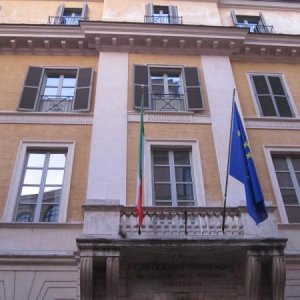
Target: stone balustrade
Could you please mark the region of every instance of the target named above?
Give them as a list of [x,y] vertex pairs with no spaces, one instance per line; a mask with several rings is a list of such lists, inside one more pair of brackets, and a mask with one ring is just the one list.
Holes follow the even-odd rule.
[[219,207],[199,207],[195,208],[167,207],[144,207],[143,209],[145,217],[139,233],[138,218],[134,208],[132,207],[122,207],[120,214],[120,235],[124,237],[135,238],[141,237],[142,238],[172,238],[176,239],[181,238],[189,238],[191,239],[203,236],[224,236],[240,236],[244,234],[240,210],[237,208],[228,208],[226,211],[225,226],[224,234],[222,231],[223,213],[223,209]]

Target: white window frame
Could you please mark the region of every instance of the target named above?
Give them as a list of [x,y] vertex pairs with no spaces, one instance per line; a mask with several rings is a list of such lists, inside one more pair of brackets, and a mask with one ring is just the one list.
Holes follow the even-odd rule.
[[[246,76],[247,78],[250,89],[250,91],[254,104],[256,112],[257,115],[262,118],[272,118],[281,119],[285,118],[292,119],[299,118],[299,114],[298,114],[294,99],[288,85],[286,77],[284,73],[279,73],[257,72],[247,72]],[[290,106],[293,116],[291,117],[269,116],[264,116],[262,113],[259,102],[259,99],[257,99],[255,91],[255,87],[251,79],[252,74],[253,75],[258,76],[280,76],[282,80],[283,84],[283,87],[286,93],[288,103]]]
[[206,206],[205,198],[204,183],[202,167],[199,145],[198,140],[172,140],[146,139],[144,145],[144,155],[145,153],[144,162],[144,171],[145,169],[144,178],[144,206],[155,206],[153,200],[153,182],[152,153],[152,149],[158,148],[175,149],[190,149],[191,153],[191,168],[193,183],[194,199],[195,203],[195,207],[200,206]]
[[296,224],[294,223],[289,223],[283,199],[281,194],[280,187],[277,180],[276,173],[273,162],[272,157],[275,154],[284,155],[288,156],[289,155],[300,155],[300,144],[297,148],[297,146],[265,146],[264,149],[265,156],[268,169],[270,175],[271,183],[273,188],[275,199],[276,200],[279,211],[279,213],[282,223],[287,224]]
[[66,150],[67,154],[65,168],[63,188],[62,188],[59,211],[58,223],[66,222],[67,218],[67,210],[68,206],[71,182],[71,179],[73,164],[75,148],[75,142],[71,141],[62,142],[60,141],[44,141],[40,142],[30,141],[21,141],[17,154],[17,156],[9,190],[5,208],[3,216],[3,222],[14,222],[15,212],[17,206],[19,193],[22,182],[22,176],[28,151],[31,149],[37,150],[41,149],[50,151],[52,150]]

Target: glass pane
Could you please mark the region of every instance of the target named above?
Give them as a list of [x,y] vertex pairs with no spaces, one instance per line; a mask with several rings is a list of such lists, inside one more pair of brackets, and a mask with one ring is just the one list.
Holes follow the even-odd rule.
[[63,154],[50,154],[49,167],[50,168],[54,168],[52,167],[59,168],[64,168],[65,164],[66,156],[66,154],[61,153]]
[[39,187],[25,186],[23,186],[21,192],[21,201],[26,201],[35,202],[39,193]]
[[44,165],[45,158],[45,154],[31,153],[30,152],[28,159],[27,166],[30,167],[38,167],[42,168]]
[[43,222],[57,222],[59,213],[59,207],[58,205],[46,204],[44,205],[42,205],[41,213],[40,217],[40,221]]
[[192,184],[178,184],[176,185],[177,193],[177,199],[180,200],[192,200],[194,199],[193,194],[193,188]]
[[171,188],[170,184],[155,184],[154,187],[154,194],[155,200],[171,200]]
[[75,89],[73,88],[62,88],[61,92],[61,96],[66,96],[73,97],[75,93]]
[[276,116],[276,112],[271,98],[270,96],[258,96],[263,116]]
[[191,170],[190,167],[175,167],[175,170],[176,182],[192,182]]
[[160,164],[168,165],[169,163],[168,151],[166,150],[154,150],[153,153],[153,161],[155,165],[162,165]]
[[152,94],[162,94],[166,93],[164,91],[164,86],[160,85],[152,85]]
[[157,182],[169,182],[170,180],[170,178],[169,167],[156,167],[158,166],[154,167],[154,181]]
[[63,182],[64,170],[48,170],[46,180],[46,185],[62,185]]
[[60,187],[47,187],[44,189],[43,202],[52,203],[59,203],[60,201],[61,192],[62,188]]
[[287,206],[285,207],[286,209],[287,214],[288,218],[288,221],[291,223],[300,223],[300,207],[298,206]]
[[300,186],[300,172],[297,172],[296,175],[297,180],[299,188]]
[[276,96],[275,99],[278,111],[279,111],[279,115],[282,117],[291,117],[293,116],[287,99],[286,97],[280,97]]
[[161,75],[162,76],[158,75],[152,75],[151,77],[151,81],[152,85],[162,85],[163,87],[164,83],[163,80],[163,76]]
[[295,171],[300,171],[300,157],[292,157],[291,160]]
[[265,77],[263,76],[256,75],[252,76],[253,81],[256,89],[257,94],[270,94]]
[[273,157],[273,159],[274,167],[276,171],[280,171],[284,170],[288,171],[288,166],[285,158],[277,157]]
[[175,165],[190,165],[190,162],[189,151],[174,151],[174,157]]
[[27,169],[25,174],[24,183],[25,184],[34,184],[39,185],[41,182],[42,174],[42,170],[35,170]]
[[179,75],[168,75],[168,80],[167,78],[168,84],[169,85],[173,85],[180,86],[180,79]]
[[293,187],[292,179],[291,178],[290,173],[286,172],[277,173],[279,172],[276,173],[280,188],[281,187]]
[[71,78],[70,76],[70,78],[66,77],[64,77],[63,82],[63,87],[73,87],[73,88],[75,87],[76,79],[75,77]]
[[281,81],[280,77],[276,76],[277,77],[273,76],[268,76],[269,81],[273,92],[273,94],[278,95],[285,95],[285,94]]
[[21,204],[18,206],[18,210],[16,216],[16,221],[19,222],[33,222],[34,219],[35,205],[27,205]]
[[171,94],[176,94],[174,95],[179,94],[180,94],[180,87],[178,86],[169,86],[169,88],[168,93]]
[[56,96],[57,94],[57,88],[45,88],[44,95],[47,96]]
[[283,200],[285,204],[298,204],[297,196],[295,190],[293,189],[281,189],[281,192]]
[[52,86],[50,87],[57,87],[59,84],[59,80],[60,76],[58,75],[49,75],[47,78],[46,82],[46,86],[48,87]]

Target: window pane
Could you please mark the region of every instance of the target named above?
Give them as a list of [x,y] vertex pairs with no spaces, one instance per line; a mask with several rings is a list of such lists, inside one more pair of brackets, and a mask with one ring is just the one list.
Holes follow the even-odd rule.
[[257,94],[270,94],[265,77],[263,76],[256,75],[252,76],[253,81],[256,89]]
[[59,80],[60,76],[58,75],[48,75],[46,82],[46,86],[47,86],[50,87],[48,86],[57,87],[59,84]]
[[169,182],[170,180],[170,178],[169,167],[156,167],[158,166],[154,167],[154,181],[157,182]]
[[29,155],[27,165],[29,167],[38,167],[42,168],[44,165],[45,158],[45,154],[32,153],[30,154]]
[[295,190],[293,189],[281,189],[281,192],[283,200],[285,204],[298,204],[297,196]]
[[49,167],[51,168],[55,167],[56,168],[64,168],[65,164],[66,156],[66,154],[50,154]]
[[292,157],[291,159],[293,166],[294,170],[296,171],[300,171],[300,157]]
[[20,204],[18,207],[18,211],[16,215],[16,221],[19,222],[33,222],[35,209],[35,205],[28,205]]
[[169,163],[168,151],[166,150],[154,150],[153,153],[153,161],[155,165],[162,165],[160,164],[168,165]]
[[269,96],[258,96],[260,104],[262,110],[262,114],[265,116],[276,116],[276,112],[274,106],[272,102],[272,98]]
[[64,77],[63,82],[63,87],[75,87],[76,79],[75,77],[72,78]]
[[299,188],[300,186],[300,172],[297,172],[296,175],[298,186]]
[[190,165],[190,162],[189,151],[174,151],[174,160],[176,165]]
[[71,97],[74,96],[75,92],[75,89],[73,88],[62,88],[61,93],[60,97],[61,96],[67,96]]
[[64,170],[48,170],[46,180],[46,185],[61,185],[63,182]]
[[300,223],[300,207],[298,206],[286,206],[286,210],[288,218],[288,221],[291,223]]
[[21,192],[21,201],[26,201],[35,202],[39,193],[39,187],[25,186],[23,186]]
[[40,220],[42,222],[57,222],[59,213],[59,207],[58,205],[54,205],[50,204],[51,205],[45,204],[47,205],[42,205]]
[[274,167],[276,171],[280,171],[284,170],[288,171],[288,166],[285,158],[277,157],[273,157],[273,159]]
[[293,116],[287,99],[286,97],[280,97],[276,96],[275,99],[276,104],[280,115],[282,117],[291,117]]
[[154,184],[154,188],[155,200],[171,200],[171,188],[170,184]]
[[280,187],[293,187],[293,185],[291,177],[289,172],[284,172],[278,173],[278,172],[276,173],[277,177]]
[[62,188],[60,187],[46,187],[44,191],[43,200],[43,202],[52,203],[59,203],[60,201],[61,192]]
[[190,167],[175,167],[175,170],[176,182],[192,182],[191,169]]
[[164,86],[162,85],[152,85],[152,93],[155,94],[164,94]]
[[176,185],[177,193],[177,199],[180,200],[192,200],[194,199],[193,192],[193,188],[192,184],[178,184]]
[[151,77],[151,81],[152,85],[161,85],[163,86],[164,84],[163,79],[163,75],[152,75]]
[[41,181],[42,175],[42,170],[33,170],[27,169],[25,174],[24,183],[25,184],[34,184],[39,185]]
[[179,94],[180,94],[180,87],[178,86],[169,86],[169,88],[168,93],[171,94],[176,94],[174,95]]
[[273,92],[273,94],[278,95],[285,95],[285,94],[281,81],[280,77],[276,76],[268,76],[269,81]]
[[168,80],[167,78],[168,84],[169,85],[173,85],[180,86],[180,79],[179,75],[168,75]]
[[57,88],[45,88],[44,95],[49,96],[56,96],[57,94]]

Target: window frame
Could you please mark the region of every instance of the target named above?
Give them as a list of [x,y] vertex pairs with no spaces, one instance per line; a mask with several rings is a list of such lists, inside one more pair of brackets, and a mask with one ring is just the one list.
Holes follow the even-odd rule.
[[[3,216],[3,222],[12,222],[21,223],[14,221],[15,217],[19,194],[22,183],[23,175],[27,154],[31,150],[46,150],[50,151],[61,150],[66,151],[67,155],[66,157],[64,179],[63,185],[61,193],[59,212],[59,217],[56,223],[61,223],[66,222],[67,218],[67,210],[69,201],[69,197],[71,184],[71,179],[73,166],[75,147],[75,141],[68,141],[64,142],[58,141],[44,141],[40,142],[30,141],[21,141],[17,154],[15,164],[11,181],[7,198],[6,205]],[[29,222],[32,223],[48,223],[48,222]]]
[[171,150],[182,149],[190,149],[190,160],[193,183],[194,201],[195,205],[192,207],[206,206],[203,172],[202,163],[199,146],[199,140],[172,140],[146,139],[144,145],[145,152],[144,163],[144,171],[145,169],[144,178],[144,200],[145,198],[144,205],[147,206],[155,206],[154,200],[153,183],[154,182],[153,177],[152,153],[152,149],[162,149],[162,148]]
[[[298,113],[290,90],[284,73],[273,73],[253,72],[249,72],[246,74],[250,90],[250,91],[255,107],[256,112],[259,117],[265,118],[269,118],[284,119],[282,118],[293,119],[298,118]],[[255,76],[267,76],[279,77],[281,80],[283,88],[285,92],[285,95],[287,99],[287,102],[290,108],[292,115],[291,117],[281,117],[280,115],[272,116],[264,116],[262,111],[260,102],[258,98],[256,88],[252,79],[253,74]],[[273,101],[274,96],[273,92],[271,89],[272,94],[270,93],[270,95],[271,96],[273,105],[274,105],[274,99]],[[267,80],[268,87],[270,92],[269,82]],[[278,109],[276,105],[275,111],[278,112]]]
[[[281,194],[280,187],[277,178],[272,156],[275,155],[289,156],[298,155],[300,156],[300,146],[265,146],[264,148],[264,152],[266,159],[267,166],[269,173],[273,190],[274,195],[278,209],[281,220],[283,224],[299,224],[297,223],[291,223],[288,221],[288,217],[286,211],[285,206],[282,195]],[[300,206],[300,201],[299,203],[299,208]]]

